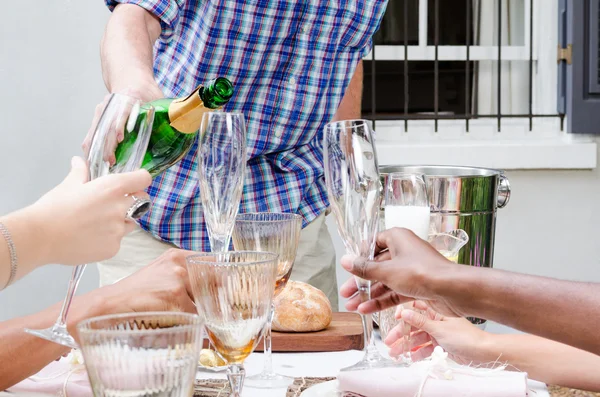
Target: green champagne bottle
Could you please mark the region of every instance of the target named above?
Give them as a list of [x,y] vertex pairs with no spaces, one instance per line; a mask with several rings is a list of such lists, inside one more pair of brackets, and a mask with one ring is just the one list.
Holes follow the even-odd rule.
[[[199,130],[203,115],[228,103],[233,94],[233,85],[228,79],[220,77],[199,88],[187,97],[175,99],[162,98],[148,103],[155,108],[154,122],[148,146],[141,166],[148,171],[154,177],[158,175],[182,159],[189,151]],[[118,145],[115,151],[116,162],[114,168],[127,161],[128,156],[137,138],[137,130],[135,131],[125,131],[123,140]],[[144,117],[143,106],[137,122]]]

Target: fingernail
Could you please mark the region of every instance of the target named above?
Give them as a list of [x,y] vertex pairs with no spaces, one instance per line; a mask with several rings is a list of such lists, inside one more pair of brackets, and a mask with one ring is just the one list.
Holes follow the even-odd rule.
[[341,258],[341,265],[345,270],[350,271],[351,271],[353,264],[353,262],[350,256],[346,255]]
[[414,313],[410,310],[402,310],[401,314],[401,318],[404,320],[405,320],[409,321],[413,319]]

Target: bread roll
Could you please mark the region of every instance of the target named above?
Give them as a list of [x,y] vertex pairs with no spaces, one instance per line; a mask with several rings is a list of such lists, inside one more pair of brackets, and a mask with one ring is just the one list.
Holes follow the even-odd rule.
[[273,331],[286,332],[310,332],[319,331],[327,328],[331,322],[332,316],[332,310],[331,305],[327,297],[322,291],[306,283],[294,281],[289,281],[285,289],[275,298],[274,303],[275,309],[272,327]]

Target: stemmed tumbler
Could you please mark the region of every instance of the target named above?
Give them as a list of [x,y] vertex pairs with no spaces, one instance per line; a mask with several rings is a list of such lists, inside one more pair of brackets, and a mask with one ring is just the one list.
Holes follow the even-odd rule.
[[[324,131],[324,151],[325,177],[329,201],[336,220],[337,226],[348,254],[370,260],[374,257],[376,234],[378,228],[382,189],[372,131],[366,120],[346,120],[327,124]],[[362,315],[365,340],[365,355],[361,361],[345,370],[354,370],[387,367],[395,364],[391,361],[383,357],[375,345],[373,337],[373,323],[371,315]],[[363,302],[370,299],[370,281],[356,277],[359,296]]]
[[186,258],[192,293],[200,316],[204,321],[209,338],[218,353],[228,365],[227,375],[231,388],[231,397],[239,397],[242,391],[245,374],[243,363],[255,348],[263,334],[271,308],[274,290],[273,286],[277,276],[278,254],[266,252],[239,251],[235,252],[201,253]]
[[[286,213],[245,213],[237,216],[233,232],[233,243],[236,250],[249,250],[275,253],[279,255],[276,280],[273,285],[275,297],[284,289],[291,274],[297,251],[302,224],[302,217],[296,214]],[[272,364],[271,331],[273,317],[275,309],[272,305],[267,321],[264,338],[264,365],[261,373],[248,378],[246,383],[249,387],[262,388],[281,388],[293,383],[293,379],[273,372]]]
[[[135,171],[141,167],[151,134],[154,117],[154,108],[142,102],[135,98],[119,94],[112,94],[109,98],[95,128],[87,159],[90,172],[90,180],[112,173],[119,173]],[[77,348],[76,342],[68,332],[66,322],[70,305],[86,266],[82,264],[74,268],[69,284],[67,294],[58,317],[54,325],[49,328],[41,330],[24,329],[28,333],[47,340],[73,348]],[[149,209],[150,202],[146,199],[138,199],[132,195],[132,206],[125,216],[132,218],[138,218]],[[122,134],[127,144],[119,146],[119,152],[115,154],[118,142],[117,137]]]
[[202,343],[202,322],[199,316],[185,313],[163,312],[148,312],[111,315],[92,318],[84,321],[78,325],[81,347],[94,396],[140,396],[188,397],[193,394],[197,363]]

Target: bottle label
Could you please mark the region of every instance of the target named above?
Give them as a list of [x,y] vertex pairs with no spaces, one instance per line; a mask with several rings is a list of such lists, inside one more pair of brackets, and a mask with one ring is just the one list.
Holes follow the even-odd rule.
[[212,111],[212,110],[205,107],[199,95],[199,91],[201,87],[199,87],[187,97],[174,100],[170,105],[168,113],[169,113],[170,125],[178,131],[186,134],[197,133],[200,127],[204,113]]

